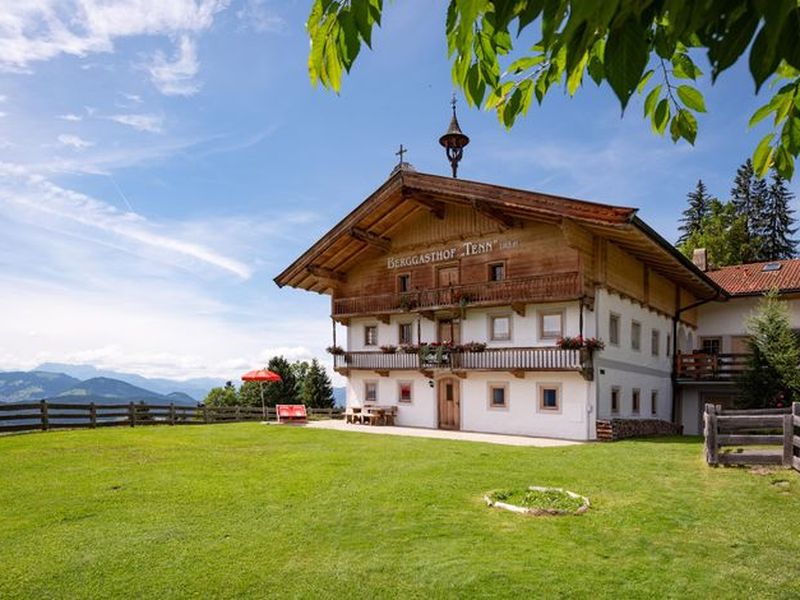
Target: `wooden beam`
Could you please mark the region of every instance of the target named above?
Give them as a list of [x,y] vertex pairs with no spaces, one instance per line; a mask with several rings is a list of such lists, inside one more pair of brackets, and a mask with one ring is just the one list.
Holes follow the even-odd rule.
[[459,370],[451,372],[453,373],[453,374],[461,379],[466,379],[467,377],[467,371]]
[[349,377],[350,373],[350,368],[339,367],[334,369],[335,371],[345,377]]
[[490,219],[498,223],[504,230],[512,227],[515,225],[515,221],[513,217],[494,207],[485,202],[478,200],[473,200],[473,208],[478,212]]
[[347,281],[347,275],[344,273],[316,265],[311,265],[307,267],[308,273],[319,278],[337,282],[344,283]]
[[524,379],[525,375],[525,371],[521,369],[514,369],[509,372],[513,375],[513,376],[520,379]]
[[388,252],[391,245],[391,239],[383,237],[358,227],[352,227],[349,231],[350,236],[357,240],[365,243],[384,252]]
[[388,314],[379,314],[377,315],[376,316],[377,320],[386,325],[390,324],[390,315]]
[[434,375],[433,371],[432,370],[424,369],[420,369],[420,373],[425,377],[429,379],[433,379]]
[[431,321],[435,321],[435,316],[434,311],[428,310],[424,310],[419,313],[422,317],[427,319]]
[[382,370],[377,370],[375,371],[379,376],[384,377],[388,377],[389,375],[389,370],[385,370],[381,369]]
[[445,213],[445,206],[444,202],[435,199],[425,194],[417,192],[416,193],[404,192],[403,197],[407,200],[414,202],[430,211],[436,219],[444,219]]
[[522,317],[526,317],[526,304],[516,302],[511,304],[512,310],[517,314]]

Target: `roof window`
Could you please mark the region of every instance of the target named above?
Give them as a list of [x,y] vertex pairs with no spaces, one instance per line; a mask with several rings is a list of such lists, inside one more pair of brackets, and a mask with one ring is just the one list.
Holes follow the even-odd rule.
[[778,262],[772,262],[765,264],[762,268],[762,272],[772,272],[781,270],[782,264]]

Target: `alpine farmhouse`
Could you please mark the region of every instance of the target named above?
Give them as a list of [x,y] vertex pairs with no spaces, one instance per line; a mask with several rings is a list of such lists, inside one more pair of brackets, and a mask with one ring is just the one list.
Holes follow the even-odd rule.
[[[729,402],[735,394],[734,375],[743,365],[745,315],[754,307],[756,297],[777,284],[789,297],[800,288],[800,269],[794,261],[728,268],[710,273],[690,261],[636,215],[636,210],[417,172],[407,163],[401,163],[380,187],[277,277],[277,284],[331,295],[335,370],[347,379],[347,407],[396,406],[397,425],[565,438],[581,440],[678,431],[697,434],[703,402]],[[558,339],[578,336],[603,340],[602,350],[559,348]],[[337,323],[346,329],[344,348],[337,348]],[[742,279],[752,281],[755,272],[761,279],[743,288]]]

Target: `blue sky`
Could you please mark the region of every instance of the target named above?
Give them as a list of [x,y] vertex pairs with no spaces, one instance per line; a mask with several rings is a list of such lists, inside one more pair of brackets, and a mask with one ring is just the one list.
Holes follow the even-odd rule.
[[[84,363],[156,376],[185,377],[208,374],[230,379],[278,352],[293,358],[326,357],[323,350],[330,343],[329,298],[275,287],[272,277],[389,176],[400,142],[410,149],[407,159],[419,170],[448,175],[448,166],[437,140],[448,124],[451,83],[443,30],[444,11],[429,0],[404,0],[387,4],[384,27],[375,34],[373,52],[364,51],[339,96],[310,86],[306,70],[307,40],[304,29],[308,0],[131,0],[116,2],[36,0],[4,7],[0,33],[0,369],[30,368],[43,361]],[[507,133],[492,114],[460,106],[460,123],[472,140],[458,173],[465,178],[638,207],[642,217],[671,240],[687,193],[701,177],[713,193],[726,197],[736,168],[748,155],[764,130],[747,131],[748,115],[766,100],[755,97],[747,70],[741,65],[724,74],[715,87],[704,89],[711,114],[702,117],[695,148],[655,136],[641,117],[641,98],[634,99],[623,119],[609,88],[587,83],[574,100],[557,90]]]

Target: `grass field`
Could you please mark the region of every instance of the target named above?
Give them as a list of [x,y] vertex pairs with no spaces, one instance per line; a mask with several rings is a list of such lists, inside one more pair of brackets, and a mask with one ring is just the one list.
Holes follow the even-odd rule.
[[[738,469],[711,469],[703,464],[697,439],[636,441],[555,448],[525,448],[246,424],[53,432],[0,438],[0,598],[195,597],[583,597],[800,597],[800,577],[796,569],[800,548],[800,478],[790,470],[761,475]],[[582,517],[534,518],[486,508],[481,499],[484,491],[532,484],[565,487],[592,499],[592,509]]]

